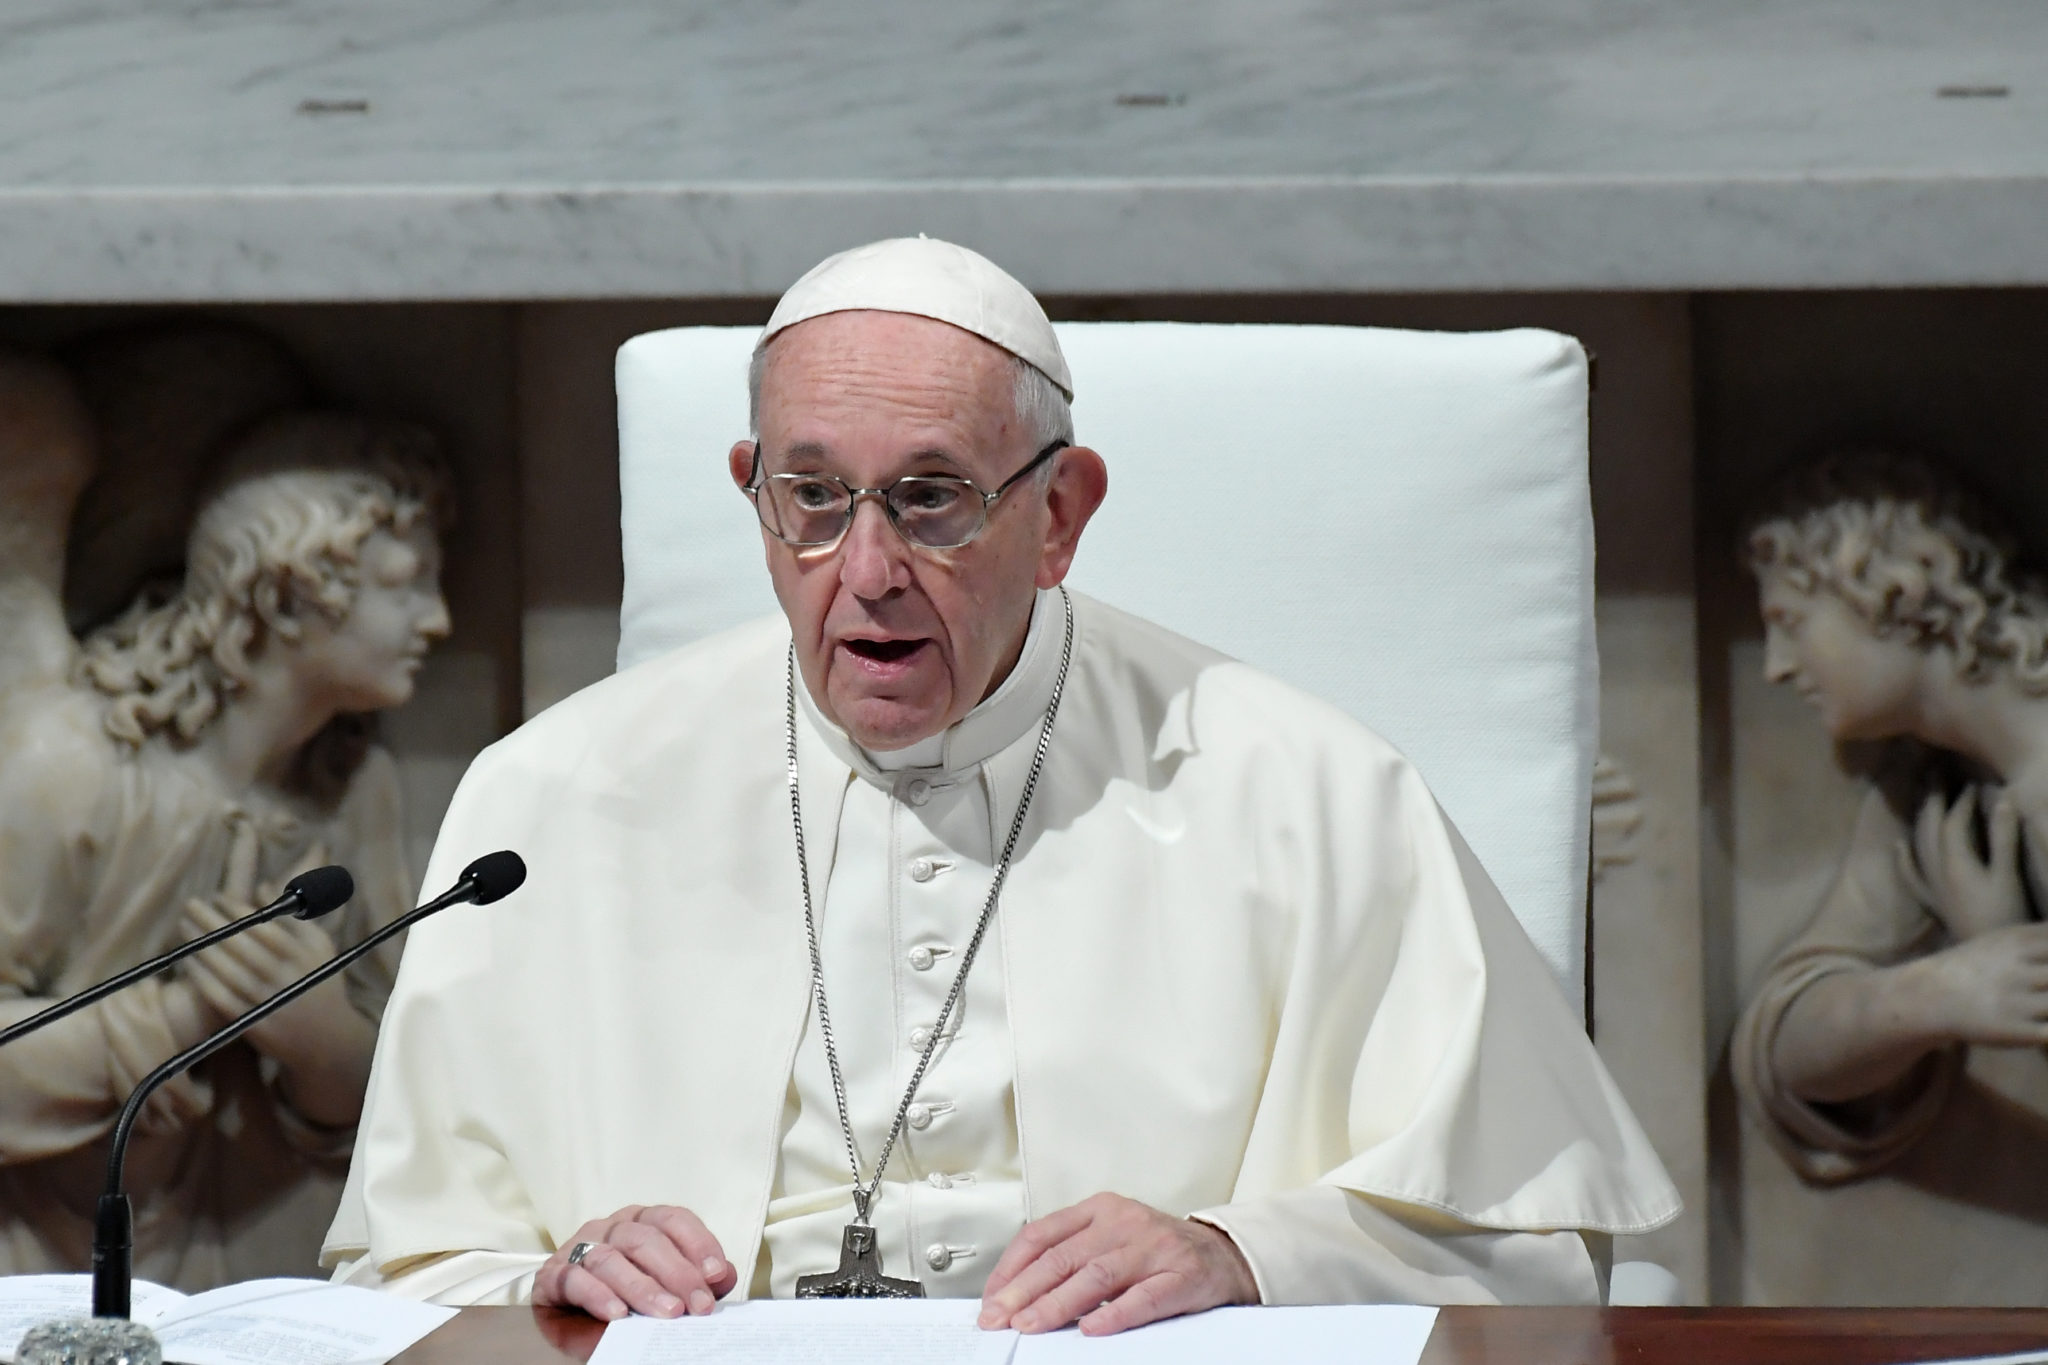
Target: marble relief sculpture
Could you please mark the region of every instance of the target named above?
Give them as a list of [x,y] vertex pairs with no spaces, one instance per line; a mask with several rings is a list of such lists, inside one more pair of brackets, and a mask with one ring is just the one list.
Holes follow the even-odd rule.
[[[1800,1176],[1819,1184],[1865,1177],[1902,1157],[1932,1129],[1965,1074],[1999,1094],[2005,1114],[2048,1114],[2048,927],[2040,915],[2048,888],[2048,586],[2016,562],[2013,542],[1985,509],[1924,461],[1878,455],[1829,458],[1798,474],[1747,537],[1747,559],[1760,587],[1767,676],[1800,690],[1838,743],[1868,742],[1871,782],[1838,873],[1812,919],[1775,958],[1742,1014],[1730,1049],[1735,1079],[1746,1106]],[[2013,1126],[2021,1141],[2041,1146],[2039,1118]],[[1985,1157],[1986,1133],[1968,1143]]]
[[[219,421],[94,422],[68,373],[35,358],[0,357],[0,853],[0,1021],[9,1021],[262,904],[297,870],[331,861],[349,865],[358,883],[353,903],[317,925],[278,920],[0,1051],[0,1274],[85,1267],[108,1127],[133,1084],[156,1065],[413,903],[415,885],[404,863],[397,769],[374,738],[374,713],[407,701],[426,651],[450,626],[439,588],[440,536],[451,502],[433,438],[407,424],[305,409],[259,417],[209,451],[196,449]],[[396,966],[393,951],[318,989],[153,1099],[129,1156],[138,1275],[189,1289],[259,1274],[310,1273],[350,1150],[379,1014]],[[129,549],[126,572],[161,569],[133,546],[162,505],[191,509],[179,576],[137,588],[127,606],[76,639],[64,613],[67,534],[82,499]],[[154,490],[95,497],[92,482],[103,449],[154,432],[186,443],[178,459],[167,449]],[[98,571],[93,590],[111,602],[104,562],[81,562],[72,547],[72,572]],[[251,418],[277,386],[256,386],[238,415]],[[106,475],[147,476],[146,451],[125,470],[112,460]],[[173,372],[161,393],[199,392]]]

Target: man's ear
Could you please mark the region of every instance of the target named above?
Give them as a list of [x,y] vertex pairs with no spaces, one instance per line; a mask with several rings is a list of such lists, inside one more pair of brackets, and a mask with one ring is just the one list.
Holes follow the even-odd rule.
[[1095,449],[1071,445],[1054,457],[1055,461],[1047,492],[1048,523],[1035,584],[1044,590],[1061,584],[1070,569],[1082,532],[1105,498],[1108,487],[1107,465]]
[[729,472],[736,486],[745,491],[751,481],[758,451],[758,442],[751,440],[735,442],[729,453]]

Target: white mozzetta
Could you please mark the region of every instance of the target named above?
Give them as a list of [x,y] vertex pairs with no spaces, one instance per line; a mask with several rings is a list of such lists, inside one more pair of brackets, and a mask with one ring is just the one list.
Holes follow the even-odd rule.
[[[1250,663],[1341,707],[1399,746],[1421,771],[1575,1001],[1582,999],[1587,834],[1598,725],[1584,356],[1576,342],[1553,333],[1435,334],[1382,329],[1105,323],[1057,327],[1076,382],[1076,436],[1106,456],[1112,493],[1083,541],[1074,586]],[[644,334],[621,348],[618,364],[625,575],[621,666],[775,610],[752,511],[728,480],[723,452],[746,432],[745,368],[754,329],[695,328]]]
[[[1266,1302],[1596,1301],[1596,1248],[1572,1231],[1646,1232],[1677,1215],[1677,1196],[1582,1029],[1492,884],[1405,759],[1335,708],[1164,630],[1075,593],[1073,654],[1053,734],[998,914],[1026,1216],[1040,1217],[1104,1189],[1221,1224],[1243,1250]],[[481,847],[520,847],[533,875],[501,908],[457,908],[414,931],[384,1022],[349,1183],[324,1254],[353,1281],[466,1302],[506,1294],[584,1221],[633,1202],[691,1207],[737,1266],[754,1264],[811,983],[790,830],[783,703],[789,628],[773,616],[619,673],[561,702],[479,756],[451,805],[425,879],[441,885]],[[849,777],[798,726],[796,768],[811,866],[835,857]],[[1028,731],[980,765],[994,813],[1021,801],[1036,745]],[[414,1277],[418,1257],[467,1249]],[[547,1002],[577,1001],[573,1030]]]
[[2042,283],[2048,274],[2048,16],[2031,0],[1736,0],[1708,7],[1671,0],[1377,0],[1046,0],[1023,9],[995,0],[892,0],[887,4],[473,0],[79,5],[68,0],[10,0],[0,28],[0,297],[22,300],[773,296],[822,255],[863,240],[924,230],[983,250],[1039,293],[1744,287]]

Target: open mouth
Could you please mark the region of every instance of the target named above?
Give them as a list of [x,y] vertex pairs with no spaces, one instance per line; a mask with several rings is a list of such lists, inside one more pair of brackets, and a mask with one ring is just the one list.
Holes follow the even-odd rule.
[[906,659],[915,653],[928,642],[922,639],[890,640],[850,639],[844,642],[847,649],[860,658],[879,663],[893,663]]

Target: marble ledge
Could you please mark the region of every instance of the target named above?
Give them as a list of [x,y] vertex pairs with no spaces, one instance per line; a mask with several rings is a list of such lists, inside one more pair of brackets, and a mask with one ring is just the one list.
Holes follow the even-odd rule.
[[769,297],[830,250],[879,236],[923,231],[969,243],[1002,261],[1040,293],[1062,294],[1798,289],[2048,285],[2048,175],[1855,175],[1671,176],[1524,176],[1016,180],[694,185],[176,189],[0,189],[0,303],[367,301]]

